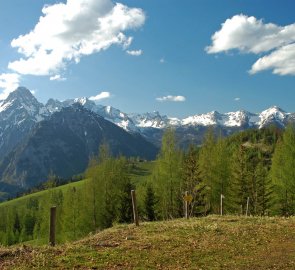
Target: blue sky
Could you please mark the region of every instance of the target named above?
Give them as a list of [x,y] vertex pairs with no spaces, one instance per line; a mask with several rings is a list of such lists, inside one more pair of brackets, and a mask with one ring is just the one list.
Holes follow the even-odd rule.
[[122,0],[117,3],[107,0],[25,0],[11,0],[0,2],[0,90],[2,99],[18,85],[23,85],[33,91],[38,100],[45,102],[52,97],[60,100],[85,96],[94,99],[99,103],[116,107],[125,112],[144,112],[157,110],[164,114],[180,117],[216,110],[220,112],[225,112],[243,109],[255,112],[261,111],[273,105],[277,105],[288,111],[294,112],[295,88],[295,2],[291,0],[282,1],[270,0],[181,0]]

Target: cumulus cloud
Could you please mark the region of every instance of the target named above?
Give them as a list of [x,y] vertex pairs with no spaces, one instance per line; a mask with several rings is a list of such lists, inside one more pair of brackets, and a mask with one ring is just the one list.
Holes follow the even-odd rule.
[[66,81],[66,78],[63,77],[59,74],[55,75],[50,77],[50,81]]
[[264,70],[271,69],[274,74],[285,75],[295,75],[295,54],[294,50],[295,34],[295,23],[285,26],[281,26],[271,23],[266,23],[262,20],[259,20],[252,16],[251,17],[241,14],[228,19],[222,24],[221,29],[213,34],[212,38],[212,45],[205,48],[208,54],[227,52],[234,49],[244,53],[263,54],[252,67],[250,71],[251,74]]
[[125,31],[139,28],[145,23],[145,15],[142,9],[129,7],[119,3],[114,4],[111,0],[67,0],[67,2],[50,5],[45,6],[42,10],[43,15],[32,31],[11,41],[11,46],[18,49],[18,52],[24,56],[16,61],[9,63],[8,67],[12,70],[25,75],[52,75],[65,68],[69,61],[79,62],[81,57],[105,50],[114,44],[121,45],[123,49],[127,49],[131,43],[133,38],[124,34]]
[[103,92],[99,93],[99,94],[95,96],[89,97],[89,100],[96,101],[102,100],[103,99],[110,98],[111,96],[110,92]]
[[20,77],[18,74],[14,73],[2,73],[4,74],[0,74],[0,88],[2,89],[2,93],[0,95],[0,100],[7,98],[7,96],[19,86],[20,78]]
[[177,96],[167,95],[169,96],[165,96],[156,98],[157,101],[162,102],[166,101],[179,102],[183,102],[187,99],[183,96]]
[[126,53],[132,56],[139,56],[143,54],[143,50],[127,50]]
[[270,69],[273,70],[274,75],[275,74],[282,75],[295,75],[295,44],[290,44],[279,48],[270,54],[260,58],[254,63],[250,71],[251,75],[261,71]]

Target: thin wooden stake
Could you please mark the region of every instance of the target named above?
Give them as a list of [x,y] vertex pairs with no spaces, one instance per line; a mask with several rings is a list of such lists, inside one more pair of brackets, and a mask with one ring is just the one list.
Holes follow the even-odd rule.
[[223,213],[223,200],[224,196],[225,195],[221,194],[220,199],[220,214],[222,217]]
[[[185,218],[188,219],[189,219],[189,212],[188,214],[189,210],[189,202],[186,198],[185,203]],[[185,196],[187,199],[188,195],[188,191],[185,192]]]
[[246,216],[248,216],[249,204],[249,199],[251,198],[247,197],[247,201],[246,210]]
[[135,190],[131,190],[132,203],[133,209],[134,222],[136,226],[139,226],[138,212],[137,210],[136,195]]
[[55,238],[56,234],[56,206],[50,208],[50,230],[49,239],[49,243],[51,246],[55,246],[56,240],[56,236]]

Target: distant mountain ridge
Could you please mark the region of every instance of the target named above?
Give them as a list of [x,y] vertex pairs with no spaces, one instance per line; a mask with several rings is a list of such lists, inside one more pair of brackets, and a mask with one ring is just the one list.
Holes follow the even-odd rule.
[[192,137],[198,136],[197,131],[204,130],[211,126],[223,130],[225,135],[230,134],[235,131],[250,128],[262,128],[271,125],[275,125],[283,129],[289,122],[295,122],[295,113],[289,113],[276,106],[271,107],[260,113],[253,113],[243,110],[223,114],[216,111],[189,116],[182,119],[162,115],[158,112],[145,113],[141,114],[134,113],[130,114],[125,113],[111,106],[103,106],[85,97],[62,101],[51,99],[44,105],[37,100],[28,89],[24,87],[20,87],[10,94],[6,100],[0,102],[0,155],[5,156],[21,141],[25,138],[33,127],[39,122],[49,118],[52,114],[61,110],[74,104],[79,104],[85,108],[101,116],[130,133],[138,133],[144,136],[148,140],[157,145],[160,145],[161,136],[164,130],[169,127],[174,127],[177,131],[180,137],[187,137],[188,140]]
[[[156,111],[155,112],[139,114],[133,113],[128,114],[110,106],[105,106],[99,105],[85,97],[81,98],[68,100],[61,102],[57,100],[49,100],[45,106],[50,111],[56,111],[75,103],[79,103],[86,108],[93,111],[111,121],[121,127],[130,132],[140,132],[140,130],[147,128],[157,128],[161,129],[171,127],[204,126],[211,126],[213,125],[225,127],[251,127],[262,128],[270,124],[277,124],[282,127],[285,127],[290,121],[294,121],[295,117],[295,113],[289,113],[276,106],[271,107],[259,113],[252,113],[244,110],[240,110],[235,112],[221,113],[214,111],[202,114],[198,114],[181,119],[174,117],[170,117],[163,115]],[[55,109],[49,109],[53,107]]]

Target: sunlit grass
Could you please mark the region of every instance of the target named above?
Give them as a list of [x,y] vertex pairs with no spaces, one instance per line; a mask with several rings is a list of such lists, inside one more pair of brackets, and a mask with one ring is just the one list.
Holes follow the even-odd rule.
[[117,225],[94,235],[89,236],[79,241],[58,246],[54,248],[43,246],[34,248],[29,245],[17,247],[0,249],[0,269],[291,269],[295,269],[295,218],[262,217],[210,216],[203,218],[193,218],[188,220],[180,219],[163,222],[157,222],[141,223],[139,227],[132,225]]

